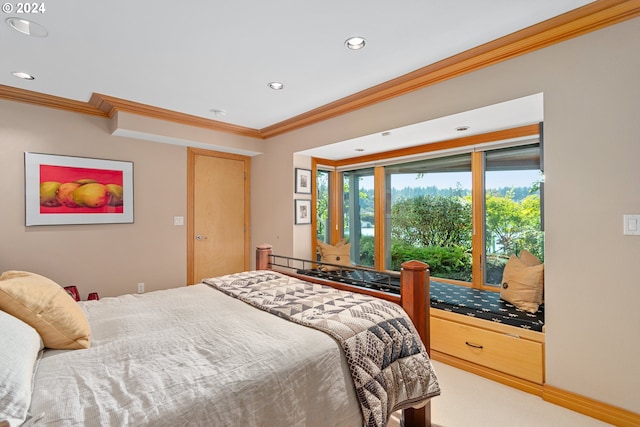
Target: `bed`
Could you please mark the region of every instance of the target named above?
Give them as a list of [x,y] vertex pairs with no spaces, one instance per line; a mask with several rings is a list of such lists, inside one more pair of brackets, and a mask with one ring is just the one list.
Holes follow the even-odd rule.
[[[399,306],[361,293],[339,292],[271,269],[271,248],[263,245],[257,249],[256,271],[208,279],[197,285],[77,303],[56,284],[40,276],[19,272],[5,272],[0,278],[0,308],[2,381],[6,389],[1,395],[0,425],[69,425],[318,426],[385,426],[392,411],[403,410],[405,427],[430,425],[429,401],[441,391],[422,342],[428,313],[416,314],[425,297],[420,287],[429,271],[419,264],[408,265],[404,280],[416,286],[407,288],[402,304],[407,314],[416,318],[415,325],[405,317],[398,317]],[[20,303],[18,309],[15,299],[41,288],[52,294],[39,300],[39,311]],[[336,319],[348,311],[360,314],[339,324]],[[7,300],[7,290],[18,289],[18,294]],[[65,317],[61,325],[54,325],[57,317]],[[318,306],[331,306],[329,315]],[[82,322],[83,316],[90,327],[89,332]],[[35,320],[27,317],[37,311]],[[75,337],[69,332],[79,328]]]

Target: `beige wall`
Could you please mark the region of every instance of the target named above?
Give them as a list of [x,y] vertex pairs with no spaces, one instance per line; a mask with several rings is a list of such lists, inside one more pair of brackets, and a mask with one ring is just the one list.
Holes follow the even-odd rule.
[[[640,212],[640,178],[637,116],[640,109],[640,58],[637,41],[640,34],[639,18],[504,63],[260,143],[211,132],[210,143],[225,146],[231,140],[250,149],[263,148],[265,153],[252,158],[252,245],[272,242],[277,253],[309,257],[310,226],[293,226],[294,168],[307,165],[307,160],[293,155],[297,151],[541,92],[545,101],[546,239],[547,379],[548,384],[639,413],[640,376],[636,361],[640,360],[640,309],[640,237],[622,236],[622,214]],[[173,226],[173,215],[186,216],[186,148],[110,135],[112,124],[109,120],[0,100],[0,193],[4,202],[0,214],[0,270],[22,269],[40,272],[63,284],[76,283],[83,294],[95,290],[106,296],[135,291],[137,282],[145,282],[147,290],[178,286],[186,282],[186,227]],[[135,223],[126,225],[24,227],[23,151],[87,156],[134,161]],[[201,141],[209,136],[185,127],[176,132],[175,126],[169,126],[172,138]],[[152,133],[161,128],[143,119],[137,129]],[[127,128],[135,127],[127,118]]]
[[[626,213],[640,214],[640,142],[637,125],[640,108],[640,18],[575,39],[337,118],[274,138],[267,142],[265,155],[254,158],[253,203],[253,243],[272,242],[277,253],[308,257],[310,249],[303,250],[297,243],[302,227],[293,225],[290,190],[293,186],[292,154],[296,151],[492,104],[540,92],[544,92],[546,203],[546,375],[548,384],[636,412],[640,412],[640,343],[638,339],[640,327],[640,237],[622,236],[622,216]],[[264,219],[257,214],[267,211]]]
[[[0,192],[3,202],[0,212],[0,271],[15,269],[32,271],[51,278],[62,285],[76,284],[83,299],[91,292],[98,292],[102,297],[137,292],[137,283],[144,282],[146,292],[184,285],[186,281],[186,226],[173,226],[173,217],[187,215],[187,151],[186,147],[110,135],[118,120],[112,120],[0,100]],[[24,186],[24,151],[130,161],[134,162],[134,224],[77,225],[25,227]],[[192,141],[205,148],[207,143],[218,149],[224,149],[230,141],[245,151],[257,149],[264,142],[225,134],[203,134],[202,130],[130,115],[126,115],[127,129],[157,134],[172,139],[179,130],[182,141]]]
[[[186,148],[110,136],[108,129],[110,120],[0,100],[0,191],[4,200],[0,224],[0,270],[15,269],[31,271],[50,277],[61,285],[76,284],[84,300],[88,292],[99,292],[101,297],[136,292],[138,282],[144,282],[147,291],[185,284],[186,277],[186,227],[173,226],[173,216],[186,216]],[[134,161],[134,224],[121,224],[25,227],[24,186],[24,151]]]

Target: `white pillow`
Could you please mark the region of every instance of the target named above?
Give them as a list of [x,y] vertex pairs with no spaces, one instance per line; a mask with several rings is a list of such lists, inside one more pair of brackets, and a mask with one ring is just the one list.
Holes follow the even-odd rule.
[[25,421],[31,401],[33,377],[39,353],[43,348],[43,342],[37,331],[31,326],[3,311],[0,311],[0,363],[0,416],[0,422],[7,421],[11,427],[20,425]]

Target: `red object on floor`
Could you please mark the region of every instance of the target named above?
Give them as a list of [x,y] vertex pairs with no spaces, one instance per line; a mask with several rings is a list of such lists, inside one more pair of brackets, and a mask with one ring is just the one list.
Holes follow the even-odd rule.
[[75,301],[80,301],[80,298],[78,290],[76,286],[74,285],[70,285],[72,286],[68,286],[64,287],[65,291],[74,298]]
[[98,294],[97,292],[93,292],[88,294],[88,300],[98,300],[100,299]]

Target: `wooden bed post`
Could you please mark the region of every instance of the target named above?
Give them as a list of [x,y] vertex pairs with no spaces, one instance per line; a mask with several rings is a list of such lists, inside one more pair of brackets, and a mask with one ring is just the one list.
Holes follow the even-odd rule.
[[256,270],[266,270],[270,269],[270,255],[272,255],[272,245],[266,244],[262,244],[256,247]]
[[[430,287],[430,274],[428,264],[413,260],[401,264],[401,305],[413,322],[423,342],[428,353],[430,353],[430,305],[429,301]],[[403,416],[402,425],[405,427],[431,427],[431,410],[429,401],[424,407],[417,409],[410,408],[403,410]]]

